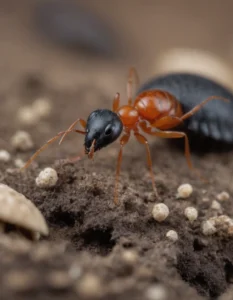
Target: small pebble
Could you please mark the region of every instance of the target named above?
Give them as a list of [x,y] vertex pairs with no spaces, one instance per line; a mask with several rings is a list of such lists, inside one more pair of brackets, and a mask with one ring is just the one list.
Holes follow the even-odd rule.
[[221,210],[221,205],[218,201],[214,200],[213,199],[211,206],[212,209],[215,210],[219,210],[217,211]]
[[169,230],[166,234],[166,237],[170,240],[174,242],[178,240],[178,236],[177,232],[173,230]]
[[97,276],[93,274],[86,274],[84,277],[79,279],[77,284],[76,289],[79,295],[85,298],[93,298],[93,299],[97,298],[101,295],[103,290],[103,286],[98,276]]
[[151,300],[166,300],[168,295],[167,294],[166,290],[164,286],[160,284],[154,284],[154,285],[148,288],[146,292],[146,299]]
[[223,230],[231,226],[233,226],[233,218],[232,220],[229,216],[225,215],[219,215],[221,216],[212,217],[211,220],[213,220],[215,223],[215,227],[216,225],[217,229],[222,230],[223,228]]
[[11,157],[11,156],[9,152],[5,150],[0,150],[0,161],[6,162],[10,161]]
[[18,150],[25,151],[30,150],[32,149],[34,144],[33,143],[30,134],[24,131],[17,131],[13,136],[11,140],[11,143],[14,148]]
[[191,185],[187,183],[185,184],[183,184],[178,187],[177,192],[176,198],[186,199],[186,198],[190,197],[193,192],[193,189]]
[[25,164],[23,160],[19,158],[15,159],[14,163],[17,168],[22,168]]
[[35,112],[31,106],[23,106],[25,107],[21,107],[18,111],[17,117],[19,121],[23,124],[28,125],[32,125],[37,124],[38,120],[38,116],[36,112]]
[[155,204],[152,211],[153,218],[157,221],[160,222],[164,221],[168,216],[169,214],[169,208],[163,203],[158,203],[160,204]]
[[57,171],[51,168],[45,168],[45,169],[41,171],[35,181],[36,181],[36,185],[41,188],[45,188],[54,187],[56,185],[58,178]]
[[198,212],[196,208],[192,207],[187,207],[184,212],[184,214],[186,217],[190,222],[191,223],[196,220],[198,216]]
[[130,265],[134,265],[138,261],[139,257],[136,251],[130,250],[125,250],[124,252],[123,250],[122,257],[125,262],[126,263]]
[[202,224],[202,233],[205,235],[212,235],[216,233],[217,231],[216,227],[214,225],[214,221],[212,220],[206,220],[208,221],[204,221]]
[[50,113],[52,109],[52,106],[48,99],[44,98],[40,98],[36,100],[35,100],[33,104],[32,103],[32,108],[34,112],[34,114],[37,114],[38,118],[45,117],[47,117]]
[[228,193],[225,191],[222,192],[217,195],[217,199],[220,201],[224,201],[229,200],[230,196],[229,193]]
[[233,219],[226,215],[222,215],[214,217],[213,217],[203,223],[202,228],[203,233],[207,235],[209,234],[213,234],[216,232],[221,235],[224,236],[228,236],[232,235],[233,231]]

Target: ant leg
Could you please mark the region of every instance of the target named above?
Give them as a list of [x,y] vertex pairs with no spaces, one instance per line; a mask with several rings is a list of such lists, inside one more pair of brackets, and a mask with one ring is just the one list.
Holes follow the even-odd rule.
[[130,137],[130,133],[127,133],[121,137],[120,142],[120,150],[118,155],[117,166],[115,181],[114,196],[114,202],[117,206],[119,204],[118,197],[118,184],[120,171],[122,159],[123,152],[123,148],[127,143]]
[[117,92],[114,98],[112,108],[113,112],[116,112],[118,110],[120,102],[120,94],[118,93]]
[[147,160],[150,172],[152,182],[152,186],[156,196],[158,199],[158,193],[156,188],[154,176],[152,168],[152,162],[150,150],[147,139],[142,135],[137,132],[134,132],[134,134],[139,143],[144,144],[146,148],[147,154]]
[[133,67],[131,67],[129,71],[127,86],[127,91],[128,105],[132,105],[133,89],[133,76],[135,79],[136,89],[138,89],[139,85],[139,77],[137,72],[135,68]]
[[71,125],[65,132],[61,138],[61,139],[59,143],[59,145],[61,144],[65,137],[69,132],[73,130],[77,123],[81,123],[80,124],[85,130],[86,126],[86,121],[82,119],[78,118],[76,121],[71,124]]
[[139,125],[143,131],[150,135],[156,136],[162,138],[184,138],[185,140],[185,155],[188,167],[197,174],[197,176],[201,178],[203,181],[207,181],[206,179],[201,176],[199,171],[194,168],[191,160],[191,156],[189,142],[188,136],[183,132],[169,131],[152,131],[152,128],[148,127],[145,122],[141,122]]
[[67,131],[63,131],[59,133],[48,141],[38,150],[36,152],[26,163],[21,169],[21,170],[26,169],[39,154],[47,148],[50,144],[54,142],[61,136],[65,133],[74,132],[81,133],[79,134],[84,134],[86,133],[78,130],[70,130],[69,132]]
[[165,116],[155,121],[154,123],[150,124],[151,126],[161,130],[164,130],[173,128],[181,124],[183,121],[181,118],[173,116]]
[[209,97],[205,100],[201,102],[201,103],[197,105],[192,109],[181,117],[182,120],[184,120],[190,117],[198,111],[205,105],[210,101],[215,100],[221,100],[227,102],[229,102],[229,100],[220,96],[213,96]]

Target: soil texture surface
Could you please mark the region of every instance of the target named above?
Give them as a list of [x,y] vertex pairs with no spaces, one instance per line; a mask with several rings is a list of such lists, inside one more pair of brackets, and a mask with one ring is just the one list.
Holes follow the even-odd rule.
[[[221,225],[213,235],[204,235],[203,230],[203,223],[213,217],[226,216],[233,219],[233,152],[192,154],[193,163],[203,176],[208,179],[208,183],[203,182],[188,168],[183,151],[164,140],[148,138],[152,154],[153,166],[159,198],[155,197],[152,190],[150,174],[147,167],[145,147],[132,138],[124,150],[119,187],[119,206],[113,204],[114,184],[119,143],[117,142],[97,153],[91,161],[85,157],[75,162],[67,162],[67,158],[77,156],[83,149],[83,136],[75,133],[69,134],[59,147],[57,141],[46,149],[24,173],[19,170],[19,159],[25,162],[44,143],[59,132],[68,128],[78,117],[87,118],[92,111],[98,108],[111,108],[113,97],[117,91],[122,92],[122,104],[126,101],[125,90],[128,67],[106,62],[101,70],[99,62],[85,68],[75,64],[74,56],[64,63],[68,67],[63,73],[63,64],[57,65],[50,63],[54,54],[50,54],[47,67],[45,61],[42,68],[37,67],[41,61],[30,55],[24,69],[19,59],[14,75],[5,74],[5,68],[0,69],[0,76],[3,80],[0,92],[1,103],[0,118],[0,148],[8,151],[11,156],[9,161],[0,161],[0,182],[8,185],[32,201],[44,216],[49,228],[49,235],[37,241],[32,241],[20,236],[12,229],[0,234],[0,300],[78,299],[125,300],[208,300],[212,299],[227,300],[233,299],[233,226]],[[19,110],[40,98],[47,99],[51,104],[51,112],[37,121],[26,125],[19,117]],[[50,188],[39,188],[34,180],[45,167],[52,167],[57,171],[58,180],[55,186]],[[11,138],[19,129],[29,133],[34,144],[30,149],[22,151],[15,149],[11,143]],[[169,216],[162,222],[158,222],[153,218],[152,211],[155,203],[165,203],[169,209]],[[177,188],[185,182],[193,186],[193,192],[188,199],[177,199]],[[184,212],[187,207],[195,207],[198,212],[198,218],[191,223],[186,217]],[[171,230],[177,231],[178,239],[174,242],[165,235]],[[38,57],[47,57],[41,48],[35,50]],[[223,192],[230,196],[223,199],[218,195]],[[35,58],[34,70],[28,67]],[[74,77],[67,71],[71,67]]]

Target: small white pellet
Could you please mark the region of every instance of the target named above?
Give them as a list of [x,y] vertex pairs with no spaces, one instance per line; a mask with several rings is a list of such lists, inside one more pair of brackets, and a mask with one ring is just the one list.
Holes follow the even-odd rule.
[[45,168],[45,169],[41,171],[35,181],[36,181],[36,185],[41,188],[43,188],[52,187],[56,185],[58,178],[57,171],[51,168]]
[[196,208],[192,207],[188,207],[184,210],[184,214],[186,217],[190,222],[191,223],[196,220],[198,216],[198,212]]
[[52,109],[51,103],[50,103],[48,99],[44,98],[38,98],[37,101],[36,99],[32,105],[32,108],[34,112],[35,115],[36,113],[38,117],[45,117],[49,115]]
[[11,156],[9,152],[5,150],[0,150],[0,161],[6,162],[10,161],[11,157]]
[[186,183],[187,184],[183,184],[178,187],[177,192],[176,198],[186,199],[186,198],[190,197],[193,192],[193,188],[190,184]]
[[33,142],[29,133],[24,131],[17,131],[13,136],[11,139],[11,143],[14,148],[18,150],[24,151],[31,150],[33,147]]
[[222,192],[217,195],[217,199],[220,201],[224,201],[229,200],[230,196],[229,193],[228,193],[225,191]]
[[123,250],[122,257],[125,262],[126,263],[130,265],[134,265],[138,261],[139,257],[136,251],[130,250],[125,250],[124,252]]
[[22,159],[18,158],[16,159],[15,159],[14,163],[17,168],[22,168],[25,164],[25,163]]
[[221,210],[221,205],[218,201],[214,200],[213,199],[211,206],[212,209],[215,210],[219,210],[217,211]]
[[159,204],[155,204],[152,211],[153,218],[157,221],[160,222],[164,221],[168,216],[169,214],[169,208],[163,203],[157,203]]
[[24,124],[27,125],[33,125],[37,123],[39,119],[38,118],[38,114],[33,110],[31,106],[24,106],[19,109],[17,116],[19,121]]
[[178,240],[178,236],[177,232],[173,230],[169,230],[166,234],[166,237],[170,240],[174,242]]
[[202,233],[205,235],[214,235],[212,234],[216,233],[217,230],[215,226],[214,227],[215,223],[213,220],[206,220],[208,221],[204,221],[202,224]]
[[160,284],[154,284],[147,289],[146,294],[146,298],[149,300],[166,300],[168,295],[167,296],[167,292],[164,286]]
[[95,299],[97,298],[97,299],[102,295],[104,287],[100,279],[97,275],[91,274],[87,274],[85,275],[77,281],[76,289],[79,295],[80,295],[84,298],[90,299],[89,298]]

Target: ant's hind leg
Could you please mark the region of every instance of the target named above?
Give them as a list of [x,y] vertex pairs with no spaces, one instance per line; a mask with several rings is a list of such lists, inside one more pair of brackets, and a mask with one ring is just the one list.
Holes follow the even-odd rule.
[[132,105],[133,89],[133,76],[135,80],[136,89],[138,89],[140,83],[138,74],[135,68],[133,67],[131,67],[129,71],[127,86],[127,91],[128,105]]
[[170,129],[176,127],[184,122],[183,121],[181,118],[173,116],[165,116],[155,121],[154,123],[150,124],[153,127],[161,130],[165,130]]
[[197,105],[192,109],[181,117],[181,120],[184,120],[190,117],[196,113],[198,111],[205,105],[210,101],[215,100],[221,100],[227,102],[229,102],[229,100],[220,96],[212,96],[203,101],[199,104]]
[[188,136],[183,132],[173,131],[152,131],[152,128],[148,126],[147,126],[145,122],[142,122],[139,124],[141,129],[146,133],[150,135],[156,136],[162,138],[184,138],[185,142],[185,155],[187,163],[189,168],[196,173],[196,175],[204,181],[207,182],[207,180],[203,177],[201,176],[199,171],[193,167],[192,161],[191,160],[191,156],[189,142]]
[[121,137],[120,142],[120,150],[118,155],[117,166],[115,181],[114,196],[114,202],[117,206],[119,204],[118,197],[118,184],[120,171],[122,159],[123,152],[123,148],[127,143],[130,137],[130,135],[131,134],[127,133]]
[[152,184],[153,189],[157,198],[158,198],[158,194],[155,183],[155,180],[152,168],[152,162],[150,150],[148,142],[146,138],[142,135],[137,132],[134,133],[134,134],[138,142],[145,145],[147,153],[147,159],[148,165],[150,172],[150,173]]

